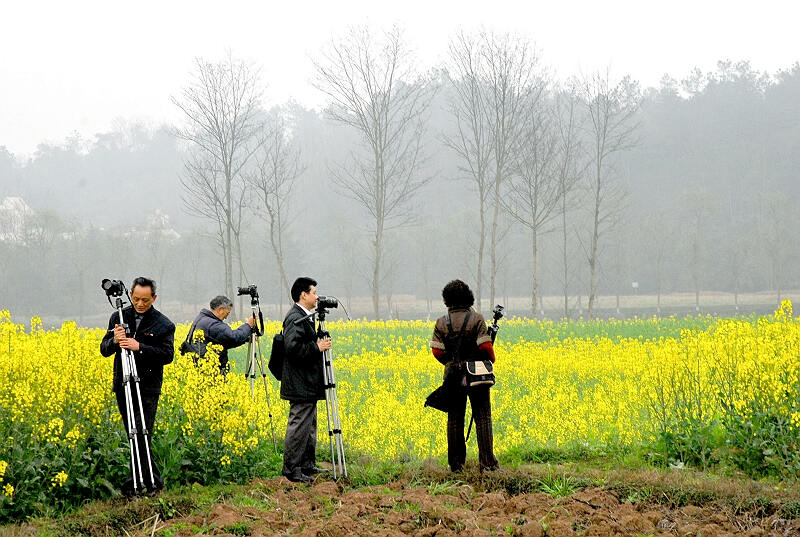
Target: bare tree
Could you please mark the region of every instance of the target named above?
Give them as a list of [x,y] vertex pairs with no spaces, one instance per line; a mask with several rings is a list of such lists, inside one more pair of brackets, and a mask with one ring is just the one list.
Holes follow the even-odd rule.
[[371,283],[373,312],[376,319],[380,313],[380,290],[385,232],[392,227],[408,223],[410,219],[410,203],[415,193],[429,180],[418,173],[421,162],[421,145],[424,126],[423,116],[432,98],[432,85],[416,76],[413,62],[397,27],[386,33],[378,44],[365,28],[353,28],[345,38],[332,42],[315,65],[317,74],[315,85],[332,99],[328,111],[334,120],[355,129],[359,133],[363,146],[361,151],[352,151],[349,166],[343,165],[336,170],[334,180],[349,196],[362,205],[374,222],[372,245],[374,257]]
[[483,33],[480,38],[489,98],[486,110],[490,136],[493,165],[492,176],[492,217],[490,245],[490,263],[489,284],[490,304],[495,304],[496,278],[498,267],[498,243],[503,184],[513,172],[514,162],[514,151],[519,148],[520,138],[524,132],[526,123],[525,117],[532,94],[539,91],[538,76],[538,58],[533,48],[523,37],[506,34],[502,35]]
[[263,130],[263,114],[259,114],[261,97],[258,71],[248,65],[229,56],[227,60],[219,63],[212,63],[197,58],[193,82],[184,89],[180,97],[172,97],[172,101],[183,113],[187,125],[175,131],[175,135],[192,143],[193,153],[186,165],[186,173],[182,180],[186,193],[184,200],[188,209],[217,223],[225,267],[226,289],[229,296],[233,296],[233,252],[235,247],[240,258],[240,248],[236,246],[237,225],[241,223],[241,204],[236,202],[242,197],[242,172],[261,143],[260,137]]
[[483,60],[477,38],[460,32],[450,43],[451,81],[454,96],[449,106],[455,119],[456,134],[444,137],[445,144],[456,152],[460,160],[459,170],[468,176],[477,190],[480,228],[478,237],[476,283],[475,289],[477,308],[481,310],[484,269],[483,271],[486,236],[486,224],[490,187],[489,178],[492,152],[487,109],[489,95],[484,73]]
[[499,238],[500,214],[503,184],[511,175],[514,165],[514,152],[519,146],[519,140],[524,130],[524,119],[530,94],[537,92],[538,59],[532,46],[523,37],[507,34],[496,34],[483,31],[475,35],[460,34],[451,42],[450,52],[454,81],[455,97],[451,103],[451,109],[456,118],[457,134],[446,139],[447,145],[456,151],[462,163],[462,170],[466,171],[475,183],[478,192],[481,229],[478,248],[478,297],[482,296],[482,285],[487,211],[491,211],[489,291],[491,305],[495,300],[498,259],[497,243]]
[[567,222],[567,214],[572,210],[575,199],[572,194],[586,170],[588,163],[584,157],[584,149],[581,142],[580,133],[582,126],[580,117],[576,109],[578,105],[578,98],[576,86],[572,85],[565,91],[557,93],[555,97],[555,116],[558,153],[557,160],[558,199],[560,203],[559,214],[561,218],[560,226],[562,247],[562,280],[564,304],[564,317],[569,318],[569,260],[568,239],[570,231]]
[[265,211],[255,210],[256,214],[266,221],[268,225],[269,241],[279,273],[283,292],[279,293],[279,304],[282,311],[285,290],[289,289],[286,267],[286,255],[285,242],[289,215],[287,211],[289,199],[296,180],[306,170],[300,161],[300,150],[292,140],[285,120],[281,112],[277,111],[274,116],[274,123],[270,128],[269,134],[257,158],[255,169],[246,175],[248,183],[252,186],[260,208]]
[[553,111],[544,100],[544,79],[538,85],[537,91],[533,91],[530,96],[529,109],[525,115],[525,129],[519,140],[519,146],[514,152],[514,172],[509,181],[509,197],[503,204],[510,214],[529,231],[531,254],[530,276],[531,280],[531,314],[535,318],[538,305],[538,270],[539,240],[547,225],[557,214],[560,196],[560,186],[558,180],[558,140],[555,133]]
[[639,107],[640,93],[638,86],[627,77],[616,84],[612,84],[609,72],[604,73],[596,73],[583,81],[582,94],[588,114],[588,135],[593,168],[589,187],[592,217],[591,222],[591,234],[587,256],[590,272],[590,286],[587,315],[592,317],[596,296],[599,243],[602,234],[614,224],[621,212],[625,189],[614,174],[612,156],[636,145],[635,133],[637,126],[634,117]]

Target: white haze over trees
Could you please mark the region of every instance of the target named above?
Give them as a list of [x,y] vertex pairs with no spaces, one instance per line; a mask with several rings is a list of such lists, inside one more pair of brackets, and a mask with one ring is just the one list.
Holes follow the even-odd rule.
[[[149,275],[158,281],[161,309],[177,319],[188,319],[216,293],[234,294],[236,285],[257,284],[269,316],[278,317],[288,301],[287,283],[300,274],[318,278],[321,294],[335,294],[355,316],[422,318],[441,309],[439,291],[445,282],[459,276],[472,284],[486,314],[495,302],[505,302],[515,314],[548,317],[763,310],[800,287],[800,179],[800,65],[795,63],[766,74],[746,62],[721,61],[711,70],[696,69],[645,87],[632,76],[606,67],[574,77],[559,77],[537,45],[523,34],[475,30],[451,34],[447,55],[431,68],[422,68],[412,52],[417,47],[399,27],[381,31],[356,26],[316,52],[313,85],[329,96],[326,107],[310,108],[294,100],[272,105],[262,96],[274,75],[257,62],[229,53],[221,59],[199,57],[171,97],[175,120],[163,126],[120,120],[111,129],[88,138],[76,134],[58,143],[43,143],[27,158],[0,146],[0,306],[19,316],[38,314],[53,322],[71,317],[91,326],[107,315],[99,280]],[[729,293],[728,307],[702,302],[711,293]],[[757,306],[739,297],[765,292],[770,297]],[[620,296],[641,295],[620,310]],[[686,293],[680,308],[666,297]]]

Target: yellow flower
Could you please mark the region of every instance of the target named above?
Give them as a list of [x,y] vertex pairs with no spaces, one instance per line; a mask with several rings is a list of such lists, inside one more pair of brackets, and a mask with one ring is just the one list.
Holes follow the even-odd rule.
[[51,479],[51,483],[53,487],[62,487],[67,480],[68,476],[64,471],[60,471]]
[[14,491],[14,487],[10,484],[6,484],[3,488],[3,494],[9,499],[13,498]]

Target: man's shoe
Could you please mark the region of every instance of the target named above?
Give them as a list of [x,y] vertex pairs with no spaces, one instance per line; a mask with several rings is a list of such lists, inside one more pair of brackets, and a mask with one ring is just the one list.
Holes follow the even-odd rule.
[[289,481],[299,483],[308,483],[313,481],[313,478],[308,476],[298,469],[290,473],[285,473],[283,474]]
[[316,466],[309,468],[304,468],[302,469],[302,473],[308,476],[312,476],[318,474],[325,473],[329,473],[330,471],[328,469]]

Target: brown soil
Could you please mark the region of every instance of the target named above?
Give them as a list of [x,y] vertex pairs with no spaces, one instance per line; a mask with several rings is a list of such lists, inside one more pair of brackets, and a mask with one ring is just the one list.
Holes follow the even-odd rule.
[[777,514],[741,512],[713,505],[673,507],[657,503],[620,501],[619,493],[598,488],[586,488],[564,498],[556,498],[540,492],[509,494],[506,490],[479,492],[471,485],[456,481],[438,485],[423,486],[400,482],[354,490],[344,489],[337,483],[319,480],[310,486],[295,485],[282,478],[256,481],[249,486],[244,499],[226,500],[189,515],[180,514],[167,521],[154,519],[128,530],[129,534],[183,536],[206,535],[296,535],[314,537],[341,537],[354,535],[375,537],[412,535],[423,537],[459,535],[468,536],[667,536],[800,536],[800,519],[786,519]]

